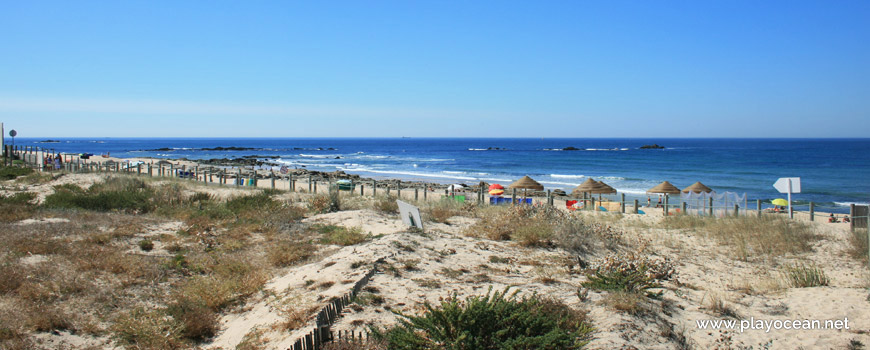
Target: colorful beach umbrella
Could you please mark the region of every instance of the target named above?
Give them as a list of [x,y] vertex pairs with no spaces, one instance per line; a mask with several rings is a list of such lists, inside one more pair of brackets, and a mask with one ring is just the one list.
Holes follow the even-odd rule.
[[786,199],[780,198],[778,198],[771,201],[771,204],[778,206],[788,206],[788,202]]
[[502,189],[493,189],[489,191],[489,194],[493,196],[499,196],[504,194],[504,190]]
[[493,184],[488,187],[489,190],[494,190],[499,189],[497,190],[502,190],[505,188],[502,185],[498,184]]

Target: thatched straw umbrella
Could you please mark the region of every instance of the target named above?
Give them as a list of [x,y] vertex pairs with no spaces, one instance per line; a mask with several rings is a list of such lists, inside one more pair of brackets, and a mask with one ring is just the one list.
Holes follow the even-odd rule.
[[509,185],[509,188],[514,189],[523,189],[524,193],[523,196],[526,197],[526,190],[530,189],[538,191],[542,191],[544,189],[543,185],[542,185],[528,176],[524,176],[524,177]]
[[668,181],[664,181],[658,185],[648,190],[647,193],[670,194],[680,194],[681,190],[670,183]]
[[572,194],[579,197],[583,193],[591,193],[599,188],[598,182],[591,178],[588,179],[572,190]]
[[713,192],[713,190],[700,182],[697,182],[687,187],[682,190],[683,193],[687,193],[691,192],[696,193],[708,193]]
[[654,193],[661,194],[665,195],[664,207],[667,212],[668,203],[668,199],[667,194],[680,194],[681,190],[667,181],[663,181],[663,182],[647,191],[647,193]]
[[567,195],[567,194],[564,190],[558,189],[552,191],[552,195],[555,196],[563,197]]

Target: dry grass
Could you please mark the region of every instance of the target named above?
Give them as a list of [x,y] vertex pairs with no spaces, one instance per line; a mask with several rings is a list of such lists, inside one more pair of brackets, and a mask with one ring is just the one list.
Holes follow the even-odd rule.
[[448,219],[455,216],[467,215],[473,212],[474,204],[465,204],[449,199],[444,199],[436,202],[428,202],[423,209],[424,220],[441,223],[448,223]]
[[[179,182],[157,182],[119,176],[85,190],[73,185],[59,186],[52,207],[36,207],[29,193],[0,198],[0,206],[15,206],[27,215],[5,217],[8,222],[37,215],[66,219],[70,221],[21,225],[0,222],[0,299],[0,349],[31,349],[34,343],[33,333],[67,330],[74,333],[113,337],[116,346],[134,349],[188,349],[213,336],[219,328],[218,315],[243,303],[262,288],[275,269],[302,261],[318,249],[299,221],[306,209],[273,198],[274,193],[255,191],[225,201],[189,188],[196,185]],[[177,220],[184,221],[183,229],[175,233],[150,234],[154,228]]]
[[696,231],[716,240],[721,244],[731,247],[736,259],[743,260],[760,257],[764,258],[803,253],[812,251],[812,244],[818,240],[820,236],[813,231],[810,225],[779,217],[767,216],[758,217],[754,216],[747,216],[715,218],[687,215],[668,216],[661,222],[666,229],[676,229]]
[[850,245],[849,254],[854,258],[866,262],[868,258],[868,242],[868,229],[856,229],[849,234],[849,241]]
[[355,245],[363,242],[368,239],[368,235],[363,234],[361,227],[347,227],[335,225],[318,225],[312,225],[312,229],[322,235],[321,242],[324,244],[331,244],[345,246]]
[[602,301],[604,305],[614,310],[634,315],[641,315],[645,310],[645,300],[643,296],[637,293],[620,291],[616,292],[608,293]]
[[829,286],[830,281],[822,268],[819,267],[814,264],[797,264],[785,267],[782,273],[786,285],[795,288],[802,288],[824,286]]

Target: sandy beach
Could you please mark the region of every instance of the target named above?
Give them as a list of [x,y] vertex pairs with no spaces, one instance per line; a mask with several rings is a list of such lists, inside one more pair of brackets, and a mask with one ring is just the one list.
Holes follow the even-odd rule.
[[[275,201],[305,211],[294,227],[341,227],[367,237],[348,245],[327,243],[307,232],[305,240],[316,242],[314,254],[290,264],[264,268],[264,283],[228,308],[218,309],[215,333],[197,342],[204,349],[256,348],[261,349],[286,349],[312,330],[315,314],[332,298],[341,297],[373,267],[376,273],[364,288],[369,302],[358,301],[342,311],[332,331],[364,333],[371,327],[390,327],[398,322],[393,310],[412,315],[422,312],[424,303],[435,304],[452,295],[468,297],[511,286],[522,294],[552,297],[586,314],[594,330],[587,349],[758,348],[837,348],[870,343],[870,278],[865,259],[852,257],[848,223],[810,222],[800,215],[795,222],[814,239],[803,249],[781,252],[771,247],[739,249],[705,229],[705,221],[681,223],[681,216],[664,216],[663,209],[642,207],[646,214],[580,210],[570,212],[560,198],[553,204],[566,218],[610,232],[590,245],[572,248],[557,241],[531,245],[512,240],[494,240],[478,234],[491,210],[510,209],[475,204],[476,194],[469,191],[464,205],[431,184],[420,184],[416,196],[412,188],[403,188],[401,198],[422,208],[427,219],[423,232],[407,229],[394,211],[380,209],[377,198],[388,198],[386,186],[373,195],[366,181],[358,181],[365,189],[339,192],[341,209],[323,214],[312,210],[312,198],[328,194],[329,179],[322,179],[315,194],[308,191],[307,175],[299,173],[292,193],[288,179],[275,180]],[[630,307],[614,301],[614,293],[585,286],[589,279],[579,264],[592,264],[613,255],[629,253],[673,262],[675,277],[661,281],[656,298],[642,298]],[[148,213],[132,232],[108,243],[124,254],[143,254],[160,259],[171,259],[179,244],[192,253],[202,249],[204,236],[179,236],[181,232],[193,232],[192,220]],[[264,171],[256,186],[220,185],[190,161],[172,164],[197,171],[197,180],[158,176],[160,169],[152,165],[151,176],[131,168],[124,177],[146,180],[147,187],[178,188],[181,197],[203,192],[219,203],[273,188]],[[71,330],[41,331],[22,325],[16,330],[36,348],[129,348],[111,336],[113,317],[107,317],[93,326],[104,331],[87,332]],[[56,173],[31,182],[5,181],[2,193],[7,199],[17,193],[35,193],[30,205],[42,204],[62,186],[75,185],[86,190],[118,174],[95,172],[66,174]],[[738,322],[751,319],[766,322],[801,320],[848,320],[849,329],[801,329],[745,330],[704,328],[697,323],[707,320],[733,320]],[[275,242],[274,230],[261,226],[242,228],[218,225],[206,232],[219,247],[237,241],[251,245],[251,256],[259,256]],[[23,227],[33,228],[69,225],[81,220],[78,212],[42,210],[25,219],[3,223],[2,235],[13,235]],[[826,275],[824,285],[800,287],[788,280],[789,266],[811,266]],[[3,253],[8,266],[47,266],[59,260],[50,253],[27,253],[23,255]],[[4,295],[0,306],[7,311],[21,297],[21,291]],[[150,238],[156,245],[147,253],[136,247],[136,242]],[[452,210],[449,215],[432,216],[444,202]],[[60,300],[57,307],[77,313],[75,306]],[[164,289],[190,278],[179,274]],[[546,197],[538,197],[537,206],[545,206]],[[124,310],[139,304],[132,298]],[[389,195],[397,196],[397,187],[392,187]],[[112,230],[113,223],[97,230]],[[763,214],[778,220],[780,214]],[[159,303],[148,308],[162,310]],[[111,159],[123,163],[131,160]]]

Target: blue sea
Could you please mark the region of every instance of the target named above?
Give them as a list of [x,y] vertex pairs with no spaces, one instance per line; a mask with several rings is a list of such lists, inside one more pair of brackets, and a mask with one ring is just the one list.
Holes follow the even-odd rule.
[[[288,166],[326,171],[338,170],[373,178],[396,178],[444,183],[475,183],[481,181],[507,184],[527,174],[549,189],[570,190],[589,177],[605,182],[631,197],[646,198],[643,192],[666,179],[681,189],[699,180],[718,192],[729,191],[747,195],[750,200],[786,197],[771,186],[780,177],[801,177],[802,192],[793,196],[799,207],[813,200],[821,210],[844,212],[850,203],[866,205],[870,200],[870,139],[671,139],[443,138],[109,138],[64,138],[55,143],[41,143],[44,139],[16,138],[16,145],[38,146],[68,153],[109,153],[117,157],[185,158],[191,159],[232,158],[249,155],[280,156],[277,162]],[[253,149],[237,151],[207,151],[202,148],[243,147]],[[638,149],[646,144],[660,144],[666,149]],[[570,146],[579,150],[562,150]]]

